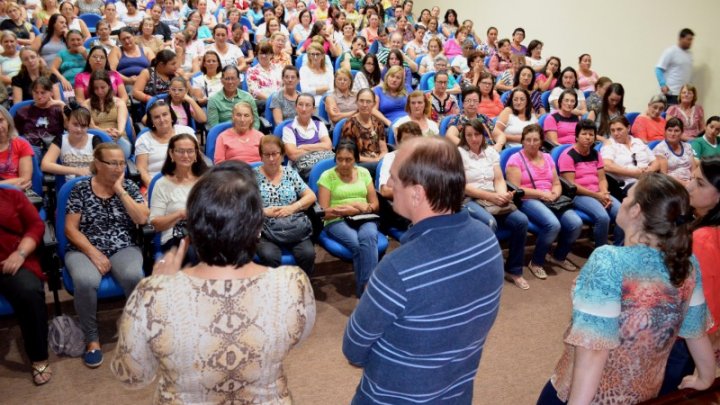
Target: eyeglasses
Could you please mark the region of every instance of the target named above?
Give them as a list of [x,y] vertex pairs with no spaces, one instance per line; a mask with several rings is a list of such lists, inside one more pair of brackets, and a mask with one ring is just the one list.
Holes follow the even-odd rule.
[[220,80],[228,82],[238,81],[240,79],[237,77],[222,77],[222,79]]
[[490,86],[494,83],[490,82],[485,82],[481,81],[480,84],[481,85],[488,86]]
[[637,167],[638,163],[636,158],[636,154],[634,152],[631,156],[633,164],[633,165]]
[[99,159],[97,160],[105,164],[110,167],[117,169],[119,168],[123,168],[128,164],[124,161],[116,161],[110,162]]
[[317,53],[309,53],[308,55],[311,57],[319,57],[323,54]]
[[261,155],[265,158],[273,158],[278,157],[282,154],[279,152],[267,152],[269,153],[264,153]]
[[107,56],[99,54],[101,55],[95,55],[91,56],[91,58],[97,60],[102,60],[107,58],[105,57]]
[[196,154],[195,149],[173,149],[173,152],[179,155],[186,155],[191,156]]

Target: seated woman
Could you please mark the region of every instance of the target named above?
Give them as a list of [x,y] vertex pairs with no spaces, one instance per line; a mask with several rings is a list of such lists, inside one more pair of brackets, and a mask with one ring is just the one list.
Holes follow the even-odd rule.
[[29,143],[19,137],[11,116],[5,108],[0,106],[0,162],[4,162],[0,167],[0,184],[5,184],[17,187],[24,190],[30,187],[32,183],[33,164],[32,159],[34,152]]
[[572,114],[581,117],[588,112],[586,105],[584,94],[578,87],[577,74],[575,70],[571,67],[567,67],[560,73],[560,78],[556,86],[552,90],[549,97],[550,109],[550,114],[557,112],[560,108],[560,95],[567,90],[572,90],[576,93],[577,106],[573,109]]
[[217,136],[214,158],[214,164],[219,164],[226,160],[237,160],[249,163],[261,162],[259,152],[259,142],[264,134],[253,128],[253,123],[255,119],[255,115],[252,107],[248,102],[240,101],[233,106],[232,115],[232,127],[225,130]]
[[389,53],[386,60],[386,65],[381,72],[381,76],[384,77],[389,69],[395,66],[402,67],[405,77],[404,81],[407,93],[413,92],[412,83],[412,72],[411,68],[404,65],[403,58],[404,58],[403,54],[400,50],[396,49],[392,49]]
[[94,159],[90,166],[93,177],[80,181],[72,190],[68,200],[66,212],[57,215],[66,215],[65,233],[69,242],[64,261],[75,287],[74,302],[87,347],[83,360],[85,365],[91,368],[99,367],[103,361],[96,318],[97,290],[104,275],[111,274],[129,297],[135,286],[143,277],[143,259],[141,249],[133,243],[136,226],[146,224],[149,210],[136,185],[124,177],[126,162],[121,147],[111,143],[103,143],[94,150]]
[[155,26],[152,18],[144,18],[141,23],[139,31],[136,38],[136,42],[138,46],[147,47],[155,53],[159,53],[164,47],[163,39],[159,37],[154,35]]
[[356,293],[359,298],[362,294],[378,261],[378,250],[377,246],[378,230],[376,221],[367,221],[354,228],[344,219],[350,216],[375,213],[380,209],[372,178],[368,170],[355,164],[359,161],[359,151],[352,140],[342,140],[336,149],[336,166],[324,172],[318,181],[318,200],[321,207],[324,211],[324,223],[326,232],[352,251],[353,259],[353,268],[356,280]]
[[484,55],[480,52],[472,52],[467,58],[468,71],[460,75],[460,83],[461,89],[471,86],[479,87],[480,76],[485,71],[484,60]]
[[602,146],[601,153],[606,172],[614,175],[625,182],[624,193],[644,174],[661,171],[660,162],[645,143],[629,134],[630,124],[626,117],[620,116],[611,120],[609,125],[611,137],[608,142]]
[[358,92],[362,89],[367,88],[373,89],[382,82],[383,78],[381,75],[381,69],[376,55],[368,53],[363,58],[361,68],[357,73],[353,79],[353,83],[352,92]]
[[231,66],[236,66],[239,70],[244,72],[247,68],[247,64],[245,62],[244,55],[240,49],[240,48],[233,44],[227,42],[227,27],[222,24],[218,24],[213,29],[213,35],[214,43],[206,48],[207,51],[212,50],[216,52],[220,56],[221,62],[224,67]]
[[[59,79],[44,65],[38,53],[30,47],[24,47],[18,52],[22,63],[19,73],[15,76],[11,78],[12,92],[12,98],[14,103],[33,99],[32,90],[32,85],[34,81],[41,77],[47,78],[52,84],[59,83]],[[60,91],[57,86],[52,86],[52,96],[54,100],[61,100]]]
[[[444,55],[440,55],[435,58],[434,63],[434,72],[446,72],[449,74],[448,79],[447,92],[451,94],[461,94],[461,88],[451,71],[449,64],[449,60]],[[427,85],[429,90],[433,90],[435,85],[434,80],[435,79],[434,75],[428,78]]]
[[[257,250],[260,263],[272,267],[278,267],[281,263],[282,249],[286,249],[292,253],[298,265],[308,276],[312,275],[314,270],[315,251],[311,238],[312,226],[304,211],[315,203],[316,197],[313,191],[306,185],[297,172],[282,165],[284,154],[283,142],[275,136],[267,135],[262,138],[259,146],[263,164],[255,168],[257,182],[263,202],[265,222]],[[303,223],[307,233],[291,240],[277,240],[272,232],[266,232],[266,228],[272,230],[273,224],[281,225],[280,218],[293,219],[293,222]]]
[[[33,43],[35,36],[32,26],[27,20],[27,16],[24,9],[16,3],[12,2],[8,2],[6,9],[9,17],[0,23],[0,30],[5,31],[10,31],[16,36],[17,42],[20,46],[29,46]],[[70,8],[73,9],[71,2],[63,2],[69,4]]]
[[558,57],[552,56],[548,60],[542,72],[538,74],[536,78],[537,84],[537,89],[542,92],[549,91],[555,88],[559,80],[560,76],[561,62]]
[[707,389],[715,378],[714,355],[706,331],[711,324],[696,260],[692,258],[691,211],[687,190],[666,175],[650,174],[640,179],[625,199],[618,216],[618,224],[627,231],[625,247],[608,246],[594,250],[574,284],[572,321],[564,336],[565,350],[537,403],[541,405],[563,403],[591,403],[593,398],[601,398],[609,403],[638,403],[655,398],[661,388],[663,372],[677,336],[684,338],[697,365],[697,373],[681,382],[680,388]]
[[117,44],[115,37],[111,37],[111,29],[109,24],[104,20],[100,20],[96,25],[96,33],[97,39],[91,42],[90,46],[102,46],[105,50],[108,56],[108,60],[112,66],[116,66],[120,56],[120,50]]
[[514,81],[515,77],[522,67],[525,66],[525,56],[518,54],[513,54],[511,57],[511,64],[509,68],[505,70],[502,74],[495,79],[495,86],[494,88],[498,93],[502,94],[514,88]]
[[387,72],[381,86],[377,86],[373,90],[376,96],[375,107],[373,112],[386,126],[390,126],[393,122],[406,114],[404,109],[407,102],[407,91],[405,85],[405,78],[404,69],[399,66],[393,66]]
[[306,93],[302,93],[296,97],[295,108],[297,114],[292,122],[284,127],[282,136],[283,146],[283,156],[287,152],[288,157],[303,179],[307,179],[313,166],[319,161],[333,157],[332,148],[332,141],[324,124],[317,120],[313,119],[312,115],[315,108],[314,95]]
[[586,106],[589,112],[594,112],[597,116],[601,110],[604,97],[605,94],[610,85],[613,83],[611,79],[604,76],[599,78],[595,85],[594,91],[586,98]]
[[74,81],[75,95],[77,101],[81,103],[91,97],[90,90],[91,75],[95,72],[102,71],[108,76],[111,84],[110,88],[112,95],[122,100],[125,105],[129,98],[125,87],[123,84],[123,78],[118,72],[111,70],[105,49],[100,46],[93,46],[88,54],[88,58],[85,64],[83,71],[77,74]]
[[82,71],[86,63],[87,55],[87,51],[83,45],[83,39],[80,31],[70,30],[65,36],[65,41],[68,47],[60,51],[50,67],[50,71],[54,73],[56,77],[60,78],[62,85],[64,91],[72,91],[75,80],[75,76]]
[[[620,208],[620,202],[609,194],[607,180],[605,176],[603,159],[600,153],[594,149],[594,145],[596,137],[596,128],[593,122],[589,120],[581,120],[576,127],[575,144],[564,151],[558,159],[558,169],[562,177],[577,187],[577,194],[574,200],[575,208],[587,214],[593,222],[593,237],[596,248],[607,244],[610,222],[615,220]],[[621,226],[615,225],[614,242],[615,246],[621,246],[624,240],[624,233]]]
[[[115,97],[112,91],[112,83],[107,71],[103,70],[97,70],[90,75],[89,86],[90,97],[81,104],[90,111],[91,117],[89,124],[90,128],[96,128],[102,130],[112,137],[121,147],[125,153],[126,158],[130,156],[132,148],[128,136],[125,132],[126,124],[128,117],[128,110],[124,101],[118,97]],[[96,48],[100,50],[103,48]]]
[[361,71],[363,63],[362,61],[366,54],[367,44],[365,38],[357,36],[353,38],[350,50],[345,52],[341,56],[341,67],[350,71],[352,70]]
[[106,21],[110,28],[110,34],[114,36],[119,34],[120,29],[126,26],[124,22],[123,23],[119,17],[118,19],[118,13],[116,4],[113,2],[109,2],[105,4],[103,9],[104,21]]
[[697,167],[697,160],[695,159],[693,149],[689,143],[682,141],[683,125],[682,121],[677,118],[671,118],[667,120],[665,128],[665,138],[664,142],[660,142],[652,151],[660,163],[661,171],[673,177],[677,180],[686,185],[690,182]]
[[[148,47],[137,44],[133,29],[129,27],[123,27],[119,33],[118,38],[121,45],[120,50],[120,55],[116,65],[110,67],[119,73],[123,79],[123,82],[128,85],[133,85],[142,72],[150,67],[152,61],[155,57],[155,53]],[[182,58],[178,60],[182,63]]]
[[50,17],[46,31],[42,35],[36,36],[31,46],[44,60],[47,67],[51,66],[54,59],[60,51],[67,48],[64,38],[67,28],[66,19],[60,14],[55,14]]
[[559,98],[559,110],[547,116],[544,122],[543,129],[545,132],[545,137],[550,142],[554,144],[570,144],[574,143],[575,131],[576,126],[579,121],[579,117],[573,113],[577,106],[576,92],[572,89],[563,91]]
[[587,54],[582,54],[578,59],[578,87],[581,92],[590,91],[595,89],[595,85],[599,79],[599,75],[591,69],[592,65],[592,60],[591,55]]
[[[290,403],[291,399],[282,362],[288,352],[310,334],[315,318],[315,303],[310,281],[300,269],[289,266],[270,268],[252,263],[263,222],[262,202],[252,169],[241,162],[228,162],[212,169],[199,180],[188,197],[187,210],[187,227],[191,244],[196,248],[200,264],[180,270],[184,249],[174,254],[169,252],[156,266],[152,276],[140,282],[119,320],[117,353],[111,365],[112,373],[128,386],[145,386],[158,377],[159,385],[154,397],[162,396],[173,402],[183,402],[191,398],[199,398],[208,403],[221,403],[230,396],[236,400],[249,403]],[[255,359],[250,362],[232,362],[210,360],[217,355],[225,359],[241,359],[248,355]],[[186,347],[182,352],[165,350],[155,342],[171,347]],[[145,320],[163,313],[162,321],[152,325]],[[226,322],[231,319],[238,321],[229,334]],[[223,386],[222,390],[207,390],[208,386],[218,387]]]
[[684,128],[682,140],[688,142],[693,141],[704,128],[704,111],[702,106],[697,103],[697,89],[691,84],[685,84],[680,90],[678,99],[679,103],[668,107],[666,114],[666,120],[674,117],[679,119],[683,122]]
[[528,100],[533,114],[538,117],[546,113],[545,109],[542,102],[542,92],[536,89],[536,83],[535,74],[529,66],[523,66],[516,72],[513,84],[513,88],[521,88],[527,91],[529,96]]
[[428,50],[427,46],[423,42],[423,38],[426,32],[426,28],[421,25],[416,25],[413,32],[413,39],[406,44],[404,48],[404,52],[406,52],[409,57],[415,60],[419,57],[427,54]]
[[428,99],[422,91],[417,90],[412,92],[408,95],[405,110],[408,114],[394,121],[393,125],[393,129],[406,122],[412,121],[417,123],[420,127],[424,136],[434,136],[440,134],[438,123],[430,119],[431,105]]
[[441,40],[438,38],[433,38],[429,40],[427,47],[428,51],[425,56],[421,60],[418,68],[418,72],[420,76],[426,73],[435,71],[435,59],[439,56],[443,55],[442,53],[443,49]]
[[142,70],[136,79],[133,85],[133,98],[143,103],[147,103],[153,96],[157,96],[168,93],[171,79],[176,75],[179,66],[175,53],[168,49],[164,49],[158,53],[148,69]]
[[91,113],[86,108],[78,106],[67,113],[67,132],[56,136],[42,160],[40,169],[45,173],[65,176],[67,181],[77,176],[91,176],[90,165],[93,160],[93,150],[102,142],[101,138],[87,133],[91,118]]
[[500,156],[494,148],[488,147],[486,140],[489,136],[486,132],[486,128],[480,120],[473,119],[464,126],[464,131],[460,139],[459,150],[463,160],[466,182],[465,190],[466,198],[465,206],[472,217],[486,224],[496,233],[498,226],[507,228],[511,233],[508,257],[505,266],[506,278],[520,288],[524,290],[529,289],[529,285],[522,275],[524,252],[527,237],[528,221],[527,216],[517,209],[513,203],[513,192],[509,192],[500,167]]
[[[154,228],[156,232],[161,232],[161,241],[160,252],[165,253],[173,247],[178,247],[182,239],[186,236],[187,216],[185,207],[191,190],[208,168],[200,152],[196,138],[188,134],[180,134],[172,137],[168,143],[167,155],[161,170],[162,177],[157,180],[152,191],[149,218],[149,222]],[[190,245],[185,260],[196,265],[197,259],[194,246]]]
[[512,53],[510,40],[506,38],[498,41],[497,50],[491,57],[489,63],[488,70],[493,79],[500,76],[506,70],[510,68],[512,63],[510,58],[511,58]]
[[[357,96],[357,100],[358,110],[356,114],[346,121],[342,129],[341,135],[343,139],[349,139],[354,143],[359,155],[356,163],[365,168],[374,176],[378,161],[382,159],[388,151],[386,135],[386,128],[380,119],[372,115],[372,106],[376,104],[375,93],[368,89],[360,90]],[[421,94],[422,99],[425,100],[424,96]]]
[[[52,378],[52,371],[49,366],[47,308],[45,300],[44,276],[36,249],[41,245],[45,228],[36,208],[32,205],[23,192],[15,189],[0,188],[0,215],[3,219],[0,230],[0,268],[3,274],[0,278],[0,292],[8,301],[12,307],[21,330],[25,353],[32,364],[32,380],[35,385],[43,385]],[[0,139],[5,135],[3,129],[8,128],[8,122],[2,118],[0,126]],[[8,115],[3,108],[0,116]]]
[[261,104],[259,110],[264,111],[265,107],[265,103],[269,96],[282,88],[282,68],[272,64],[271,59],[273,52],[271,43],[263,42],[258,47],[258,64],[248,68],[245,78],[247,82],[248,92],[255,98],[256,102]]
[[148,108],[146,114],[146,121],[149,131],[141,136],[138,137],[135,143],[135,152],[137,169],[140,174],[142,183],[144,187],[148,187],[153,177],[158,174],[161,170],[166,158],[169,140],[175,135],[184,134],[191,134],[194,136],[195,132],[192,128],[185,126],[177,125],[177,116],[166,100],[159,100]]
[[308,49],[307,55],[309,60],[300,68],[300,85],[303,92],[314,94],[316,105],[319,104],[321,97],[334,89],[334,79],[332,66],[326,65],[325,54],[321,46],[317,44],[312,44]]
[[464,127],[471,119],[479,119],[486,128],[485,133],[489,135],[488,144],[492,144],[496,151],[501,151],[506,143],[506,139],[504,133],[492,122],[494,121],[482,114],[478,114],[478,107],[480,96],[480,91],[477,87],[471,86],[465,88],[461,94],[463,112],[452,117],[448,124],[448,128],[444,136],[454,143],[459,144],[461,135],[464,131]]
[[532,108],[529,93],[524,88],[516,87],[510,93],[505,107],[498,117],[496,123],[496,128],[504,133],[506,138],[508,147],[520,146],[521,134],[526,126],[537,123],[537,119],[532,113]]
[[37,156],[40,158],[47,145],[51,142],[55,135],[62,133],[64,128],[64,119],[62,109],[63,104],[61,101],[52,99],[53,84],[48,78],[41,76],[33,82],[32,86],[33,104],[22,107],[18,110],[14,118],[15,127],[19,133],[23,135],[33,147]]
[[696,139],[691,142],[693,148],[697,159],[701,159],[705,157],[720,155],[720,147],[718,144],[717,138],[720,133],[720,116],[715,115],[708,118],[704,126],[704,130]]
[[456,96],[447,92],[450,74],[446,71],[439,72],[436,72],[434,78],[434,88],[426,95],[431,105],[430,119],[439,124],[445,117],[458,114],[460,112]]
[[222,66],[219,57],[215,51],[208,51],[203,55],[200,67],[201,75],[196,76],[191,79],[191,88],[190,92],[200,106],[206,106],[209,98],[221,91],[223,87],[221,79]]
[[662,94],[651,97],[647,110],[636,118],[632,126],[632,134],[646,143],[656,140],[664,140],[666,120],[661,115],[667,105],[666,97]]
[[[297,84],[299,80],[299,71],[294,65],[284,66],[282,73],[282,77],[283,85],[282,89],[273,94],[270,105],[265,107],[272,109],[273,121],[277,124],[287,119],[294,118],[297,114],[295,106],[299,94],[297,90]],[[314,103],[314,95],[313,97],[313,105]]]
[[624,116],[625,113],[624,98],[625,91],[623,86],[619,83],[611,83],[604,92],[603,100],[599,111],[590,110],[586,118],[595,122],[599,135],[605,138],[609,138],[610,135],[609,124],[612,119],[620,116]]
[[498,94],[494,87],[495,83],[492,76],[489,73],[485,72],[481,74],[479,83],[480,99],[477,109],[479,114],[483,114],[492,119],[498,116],[504,107]]
[[[506,177],[508,181],[522,188],[525,193],[520,209],[533,223],[537,224],[541,231],[537,235],[534,253],[528,267],[532,274],[539,279],[546,279],[547,275],[543,267],[547,261],[569,271],[577,271],[577,267],[567,259],[573,244],[579,236],[582,228],[582,221],[572,208],[566,209],[561,212],[552,210],[546,204],[558,201],[562,194],[561,186],[552,157],[539,150],[544,140],[542,128],[535,123],[526,127],[523,131],[521,142],[522,150],[510,157],[506,167]],[[552,244],[557,238],[558,242],[553,254],[548,254]]]
[[358,109],[356,99],[357,93],[352,91],[353,85],[353,78],[351,72],[344,68],[340,68],[335,74],[335,81],[334,90],[325,98],[325,107],[330,121],[334,124],[344,118],[348,118],[354,115]]
[[206,114],[202,108],[188,93],[188,82],[182,76],[177,76],[170,80],[169,95],[169,100],[171,107],[175,112],[178,119],[177,124],[187,126],[193,126],[192,123],[203,124],[208,120]]

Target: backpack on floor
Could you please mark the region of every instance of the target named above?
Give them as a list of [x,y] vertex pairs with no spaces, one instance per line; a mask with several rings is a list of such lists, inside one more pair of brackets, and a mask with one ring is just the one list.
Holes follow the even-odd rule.
[[85,351],[84,336],[76,319],[66,315],[63,315],[54,317],[49,325],[48,338],[50,348],[58,355],[63,355],[71,357],[80,357]]

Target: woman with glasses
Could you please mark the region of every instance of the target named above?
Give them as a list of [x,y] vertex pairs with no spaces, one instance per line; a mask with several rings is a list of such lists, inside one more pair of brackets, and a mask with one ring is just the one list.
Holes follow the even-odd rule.
[[[255,167],[256,178],[261,197],[263,201],[263,209],[267,222],[276,218],[297,217],[305,216],[304,211],[315,203],[316,197],[314,193],[303,181],[297,172],[282,165],[285,153],[283,142],[275,136],[270,135],[261,137],[259,148],[263,165]],[[260,259],[259,263],[272,267],[277,267],[281,265],[282,248],[291,252],[298,265],[309,276],[313,275],[315,255],[313,243],[309,236],[312,230],[311,225],[307,233],[302,240],[286,241],[273,240],[271,235],[263,231],[258,245],[257,254]],[[310,225],[309,218],[306,223]]]
[[116,144],[104,143],[95,148],[90,169],[93,176],[76,184],[69,196],[66,212],[57,214],[66,216],[65,232],[69,242],[64,261],[75,287],[74,302],[87,348],[82,360],[87,367],[96,368],[102,364],[103,358],[96,319],[97,293],[102,277],[110,273],[129,297],[135,286],[143,277],[143,259],[141,249],[133,243],[136,226],[146,224],[149,210],[135,183],[125,178],[126,161],[122,150]]
[[500,99],[499,95],[495,89],[495,82],[491,74],[485,72],[481,74],[479,83],[480,97],[480,101],[478,107],[478,113],[485,115],[492,119],[498,116],[504,107]]
[[300,80],[301,90],[315,95],[315,102],[317,106],[323,96],[334,89],[334,77],[332,67],[326,65],[325,57],[325,53],[321,45],[314,43],[307,50],[308,63],[303,65],[300,69]]
[[269,96],[282,88],[282,67],[272,64],[273,46],[268,42],[262,42],[258,47],[258,64],[249,68],[246,74],[246,78],[249,92],[255,99],[263,105],[259,110],[264,111],[264,105]]
[[[155,183],[150,200],[149,222],[154,228],[156,232],[161,232],[161,241],[160,252],[165,253],[173,247],[179,246],[180,242],[186,235],[186,203],[191,189],[208,168],[200,152],[196,138],[188,134],[179,134],[172,137],[168,143],[167,154],[161,170],[162,175]],[[186,257],[189,262],[196,263],[197,259],[193,247],[189,246]]]
[[656,140],[663,140],[664,136],[666,121],[661,114],[667,106],[667,100],[664,94],[659,94],[652,97],[649,102],[646,111],[638,116],[633,123],[631,132],[635,136],[647,143]]
[[507,140],[507,147],[520,146],[521,135],[525,127],[528,125],[537,123],[537,119],[532,113],[532,108],[529,93],[524,88],[514,88],[510,93],[505,107],[496,120],[496,127],[504,133]]
[[111,84],[110,88],[113,96],[117,97],[123,101],[123,103],[127,103],[128,99],[127,91],[123,83],[124,80],[121,74],[116,71],[111,70],[106,51],[102,46],[95,46],[90,49],[84,70],[76,75],[74,84],[75,90],[75,96],[78,102],[83,102],[91,96],[90,88],[91,76],[94,72],[103,71],[109,76]]
[[148,108],[146,115],[146,121],[149,131],[137,138],[135,145],[135,152],[137,169],[140,174],[142,183],[144,187],[148,187],[153,177],[160,172],[164,163],[166,158],[169,140],[174,136],[178,134],[194,134],[195,130],[187,126],[177,125],[177,115],[166,100],[160,99]]
[[426,95],[431,105],[430,118],[433,122],[440,123],[445,117],[458,114],[460,112],[456,96],[448,93],[449,75],[446,70],[442,72],[436,72],[434,78],[434,86],[431,92]]
[[482,114],[478,114],[478,107],[480,100],[480,91],[477,87],[471,86],[462,90],[461,97],[463,110],[462,113],[455,115],[450,121],[445,136],[455,144],[459,144],[461,134],[463,133],[465,125],[472,119],[478,119],[485,127],[485,133],[491,138],[487,139],[489,145],[493,145],[494,149],[498,152],[502,150],[506,142],[505,136],[500,129],[495,126],[493,120]]
[[665,131],[664,141],[659,143],[653,150],[653,152],[660,162],[662,172],[666,173],[682,183],[686,185],[691,181],[693,174],[697,167],[697,161],[694,156],[694,151],[689,143],[682,141],[682,136],[684,127],[682,121],[678,118],[674,117],[667,120]]
[[189,90],[187,81],[182,76],[177,76],[170,81],[169,96],[170,107],[175,111],[178,118],[178,125],[191,126],[193,122],[197,124],[203,124],[208,120],[205,112],[199,105],[188,93]]

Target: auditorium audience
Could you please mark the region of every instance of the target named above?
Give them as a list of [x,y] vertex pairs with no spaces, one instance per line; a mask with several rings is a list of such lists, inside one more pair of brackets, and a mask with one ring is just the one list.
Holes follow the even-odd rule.
[[681,120],[684,128],[682,138],[683,141],[688,142],[692,141],[697,137],[700,132],[704,131],[704,110],[702,106],[697,103],[697,88],[691,84],[685,84],[680,91],[679,98],[679,103],[668,107],[666,118],[669,119],[673,117],[677,118]]
[[688,142],[682,141],[683,128],[683,124],[681,120],[677,118],[671,118],[666,122],[665,129],[665,136],[663,141],[653,148],[653,152],[660,163],[661,170],[686,185],[689,183],[697,166],[697,164],[692,147]]
[[664,95],[660,94],[652,97],[649,102],[647,110],[636,118],[632,126],[632,134],[636,137],[647,143],[651,141],[659,140],[663,140],[664,136],[666,121],[661,115],[667,104],[667,100]]

